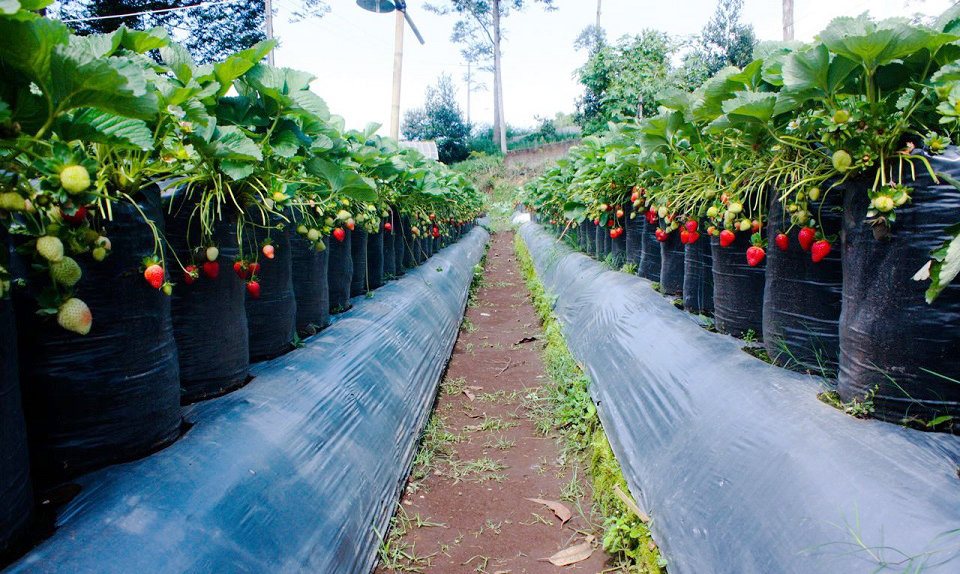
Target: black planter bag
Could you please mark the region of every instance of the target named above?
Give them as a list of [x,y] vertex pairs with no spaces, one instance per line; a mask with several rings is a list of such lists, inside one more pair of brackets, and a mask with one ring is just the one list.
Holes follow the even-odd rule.
[[637,212],[636,217],[630,219],[630,216],[633,211],[633,204],[629,202],[625,209],[624,232],[624,246],[625,252],[624,256],[625,264],[631,264],[639,266],[642,249],[642,242],[645,220],[642,210]]
[[[330,301],[329,296],[328,271],[329,248],[319,251],[314,247],[314,243],[299,236],[292,236],[291,241],[293,285],[296,302],[296,331],[302,337],[314,335],[329,324]],[[330,240],[323,238],[324,245],[328,245]]]
[[749,232],[737,232],[735,241],[727,247],[720,247],[718,236],[711,236],[714,289],[714,312],[715,326],[719,332],[741,337],[752,329],[758,339],[762,337],[762,318],[765,260],[755,267],[749,266],[746,260],[746,251],[751,245]]
[[367,278],[367,232],[362,229],[358,226],[352,233],[351,251],[353,264],[353,273],[351,281],[350,294],[354,296],[364,295],[368,291]]
[[109,256],[98,264],[88,254],[77,257],[84,273],[73,294],[87,304],[94,318],[88,335],[79,335],[60,328],[54,316],[38,317],[33,299],[19,295],[15,300],[21,382],[32,457],[32,474],[39,483],[51,483],[107,464],[139,458],[177,439],[181,424],[179,367],[170,311],[171,298],[149,285],[143,277],[142,259],[155,253],[154,233],[138,209],[163,232],[163,216],[158,188],[143,189],[137,206],[124,202],[112,205],[113,220],[103,222],[113,247]]
[[585,220],[582,225],[584,229],[584,253],[590,256],[595,255],[596,249],[596,228],[593,222]]
[[384,281],[397,277],[396,269],[397,259],[395,250],[396,240],[396,234],[393,230],[389,231],[381,226],[381,232],[383,248],[383,277]]
[[[271,359],[290,351],[296,334],[297,305],[293,287],[292,268],[292,254],[289,225],[282,230],[248,229],[247,236],[254,240],[248,246],[258,250],[260,268],[258,273],[260,288],[260,297],[246,296],[246,307],[248,323],[250,359],[253,362]],[[265,258],[259,250],[261,244],[268,236],[272,239],[275,250],[275,259]]]
[[582,223],[577,226],[576,230],[577,240],[577,249],[584,252],[586,245],[586,240],[584,224]]
[[392,209],[391,214],[392,230],[390,234],[393,239],[394,269],[394,276],[399,277],[404,274],[404,254],[406,250],[404,239],[404,230],[399,213],[396,209]]
[[174,276],[176,284],[171,301],[171,316],[179,357],[181,402],[185,404],[223,394],[245,384],[249,373],[249,353],[248,328],[245,304],[245,282],[232,271],[234,263],[239,254],[236,213],[229,215],[214,224],[213,238],[219,251],[217,279],[210,279],[201,269],[206,256],[201,252],[194,261],[192,250],[209,246],[201,245],[201,224],[194,212],[195,201],[179,191],[166,200],[165,218],[166,238],[183,265],[196,264],[200,276],[191,285]]
[[604,247],[604,228],[598,224],[594,224],[594,235],[595,239],[594,250],[594,255],[596,259],[602,261],[605,254]]
[[712,257],[709,235],[702,233],[696,242],[685,244],[683,279],[683,301],[684,309],[690,312],[708,314],[713,312],[714,297],[713,288]]
[[[612,259],[612,263],[617,270],[625,264],[625,231],[616,238],[610,238],[610,252]],[[609,230],[606,235],[609,237]]]
[[[831,252],[820,263],[813,263],[810,252],[801,248],[798,239],[799,227],[788,232],[789,243],[787,251],[780,250],[774,243],[775,236],[790,227],[789,217],[784,217],[783,204],[774,197],[769,208],[767,235],[770,245],[767,249],[763,313],[764,342],[768,355],[776,364],[791,368],[835,375],[838,367],[839,345],[839,321],[842,304],[843,273],[839,241],[833,241]],[[812,206],[813,215],[820,223],[827,236],[834,235],[839,238],[842,226],[843,189],[838,187],[826,192],[820,203]]]
[[[19,385],[15,321],[11,301],[7,298],[0,298],[0,557],[15,542],[30,523],[33,512],[33,497],[30,478],[27,437]],[[7,245],[4,234],[0,232],[0,248],[7,250]]]
[[327,238],[328,250],[328,294],[331,313],[338,313],[349,309],[350,292],[353,275],[352,244],[352,231],[344,230],[345,234],[343,241],[338,241],[332,234]]
[[603,239],[603,259],[606,260],[608,256],[612,253],[612,239],[610,236],[609,232],[612,228],[605,226],[603,226],[601,231]]
[[413,269],[418,265],[417,256],[417,243],[411,231],[412,227],[408,216],[403,216],[402,219],[403,232],[401,236],[403,247],[403,267],[406,269]]
[[367,235],[367,278],[369,289],[372,290],[376,289],[383,285],[384,281],[385,258],[384,239],[384,231],[377,231],[379,232]]
[[655,234],[656,225],[647,223],[644,218],[643,226],[643,230],[641,234],[641,254],[638,275],[654,282],[660,282],[661,255],[660,242],[656,239]]
[[678,229],[667,234],[667,241],[660,242],[661,256],[660,281],[660,292],[666,295],[682,295],[685,267],[684,261],[685,247],[680,241]]
[[[892,224],[886,241],[875,239],[871,226],[864,221],[869,200],[866,191],[873,181],[872,175],[848,183],[844,206],[843,268],[843,310],[840,320],[840,357],[839,390],[842,401],[861,399],[876,390],[873,400],[877,418],[897,422],[907,418],[928,421],[940,416],[960,416],[960,385],[942,377],[960,378],[960,283],[953,281],[930,306],[923,297],[930,281],[915,281],[911,278],[930,258],[930,252],[940,247],[947,238],[944,228],[960,221],[960,192],[943,179],[935,185],[923,165],[916,163],[917,182],[904,181],[911,189],[912,202],[896,208],[896,222]],[[951,146],[944,155],[927,157],[936,172],[960,178],[960,152]]]

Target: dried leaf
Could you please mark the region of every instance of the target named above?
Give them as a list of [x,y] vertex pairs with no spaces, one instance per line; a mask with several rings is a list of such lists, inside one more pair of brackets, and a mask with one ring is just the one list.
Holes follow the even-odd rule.
[[641,522],[645,524],[649,522],[649,518],[636,504],[633,500],[620,489],[620,487],[615,485],[614,490],[615,495],[633,512],[637,515]]
[[544,505],[551,509],[561,521],[561,527],[572,518],[572,513],[566,506],[559,502],[546,500],[537,498],[527,498],[529,501]]
[[475,400],[475,396],[473,393],[466,389],[464,389],[463,392],[471,402]]
[[594,549],[590,542],[585,542],[580,544],[567,548],[546,559],[554,565],[559,566],[564,566],[580,562],[589,558],[592,554]]
[[538,340],[538,338],[536,337],[523,337],[514,345],[518,345],[531,342]]

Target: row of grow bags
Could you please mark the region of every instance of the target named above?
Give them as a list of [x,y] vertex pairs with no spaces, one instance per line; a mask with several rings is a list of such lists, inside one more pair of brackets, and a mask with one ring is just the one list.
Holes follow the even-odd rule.
[[233,393],[186,407],[185,416],[195,425],[180,440],[162,451],[128,464],[114,465],[77,478],[81,491],[59,514],[57,532],[11,566],[8,572],[180,573],[185,572],[370,572],[376,560],[380,533],[385,532],[412,463],[418,439],[456,339],[473,275],[489,235],[477,227],[424,266],[408,270],[405,277],[385,285],[374,298],[360,298],[328,328],[305,342],[303,348],[253,367],[254,381]]
[[[719,237],[705,235],[695,243],[680,246],[675,231],[659,242],[654,235],[656,227],[639,217],[621,222],[631,239],[624,262],[637,265],[637,274],[659,283],[662,293],[683,297],[683,307],[693,312],[712,313],[717,330],[733,335],[762,337],[768,356],[779,365],[837,378],[837,390],[842,401],[872,401],[876,416],[885,420],[948,430],[960,419],[960,356],[956,353],[960,340],[960,284],[949,285],[932,306],[925,302],[926,283],[912,279],[949,237],[946,228],[960,220],[960,192],[941,177],[937,183],[925,169],[910,184],[912,202],[898,208],[896,222],[883,237],[866,220],[872,174],[832,187],[813,207],[825,235],[841,238],[823,260],[813,263],[809,251],[801,248],[797,229],[790,230],[785,251],[771,242],[761,263],[750,266],[744,255],[750,244],[749,233],[737,233],[733,244],[721,247]],[[586,220],[576,231],[580,248],[601,260],[616,252],[605,230]],[[960,178],[960,153],[952,146],[943,155],[925,156],[936,173]],[[772,236],[789,227],[776,193],[772,193],[765,233]],[[630,237],[631,229],[642,238],[638,241]]]
[[591,379],[590,390],[606,433],[637,503],[652,519],[649,527],[673,574],[727,573],[738,574],[916,571],[946,574],[956,572],[960,553],[960,492],[956,487],[960,437],[922,432],[874,420],[860,421],[815,399],[818,382],[810,377],[764,363],[740,351],[741,342],[707,332],[635,276],[612,271],[565,248],[536,225],[524,225],[520,231],[572,351]]
[[[220,254],[190,282],[183,280],[171,297],[149,286],[137,270],[143,257],[153,254],[155,230],[165,235],[173,252],[183,257],[200,232],[177,194],[163,197],[155,187],[144,190],[138,202],[114,206],[111,230],[114,254],[96,265],[90,265],[74,289],[97,317],[89,334],[81,336],[60,328],[53,319],[37,319],[35,301],[15,290],[13,299],[1,301],[0,318],[9,328],[3,328],[0,422],[3,426],[0,447],[0,554],[12,544],[30,520],[32,504],[31,483],[43,488],[98,467],[142,456],[172,443],[181,434],[181,405],[233,391],[250,380],[250,363],[277,357],[292,349],[297,335],[308,336],[329,325],[329,312],[347,309],[349,299],[334,303],[333,293],[348,295],[359,274],[364,293],[383,284],[384,253],[392,257],[391,277],[400,275],[439,249],[442,240],[416,243],[407,224],[370,235],[347,232],[342,243],[333,237],[324,238],[322,251],[288,229],[253,229],[244,240],[258,245],[268,238],[275,247],[274,258],[261,257],[256,263],[260,289],[255,297],[242,270],[233,271],[239,248],[234,218],[225,216],[215,230]],[[349,248],[353,239],[359,236],[370,249],[355,260]],[[450,241],[471,229],[473,224],[449,228]],[[15,273],[27,273],[14,253],[11,267]],[[401,262],[403,252],[412,256]]]

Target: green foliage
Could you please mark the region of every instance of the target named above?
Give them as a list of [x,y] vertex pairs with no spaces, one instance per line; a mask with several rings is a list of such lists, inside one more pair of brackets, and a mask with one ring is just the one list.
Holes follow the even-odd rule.
[[462,111],[456,101],[456,91],[450,75],[443,74],[439,77],[436,86],[427,86],[424,107],[410,110],[406,113],[402,130],[404,138],[411,140],[432,140],[436,142],[440,161],[450,164],[462,161],[469,156],[468,139],[470,132],[469,126],[464,122]]
[[752,26],[740,22],[740,16],[744,0],[719,0],[714,16],[703,28],[695,51],[694,68],[701,64],[708,78],[714,75],[725,66],[745,67],[753,58],[753,51],[757,41]]

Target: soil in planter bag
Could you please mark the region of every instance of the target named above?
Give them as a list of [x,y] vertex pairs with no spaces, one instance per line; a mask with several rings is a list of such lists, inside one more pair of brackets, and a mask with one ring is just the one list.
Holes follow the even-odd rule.
[[631,219],[630,216],[633,211],[633,204],[629,202],[625,210],[624,231],[625,264],[639,265],[642,248],[642,241],[645,219],[642,211],[637,212],[637,216]]
[[[291,239],[293,283],[297,311],[296,328],[301,338],[312,335],[329,325],[330,306],[328,276],[328,247],[319,252],[312,241],[294,235]],[[323,245],[328,245],[329,239],[323,238]]]
[[696,242],[686,244],[684,253],[683,300],[684,309],[691,312],[709,314],[713,312],[713,281],[711,248],[709,237],[706,233],[701,233],[700,237]]
[[680,242],[679,229],[668,233],[666,241],[660,242],[661,254],[660,287],[660,291],[666,295],[682,295],[683,287],[685,266],[684,262],[685,246]]
[[[830,183],[822,185],[821,202],[810,205],[813,215],[821,224],[827,236],[836,236],[831,252],[819,263],[813,263],[810,251],[803,251],[798,242],[799,227],[795,227],[788,233],[789,243],[787,251],[780,250],[771,239],[766,258],[766,282],[764,291],[763,322],[764,343],[769,357],[776,363],[782,366],[835,376],[839,352],[839,321],[841,310],[843,274],[839,239],[842,225],[843,188],[838,187],[828,191]],[[783,204],[774,196],[768,214],[768,237],[773,238],[790,227],[789,218],[784,217]]]
[[149,188],[140,193],[137,207],[125,201],[112,205],[113,220],[102,222],[112,246],[111,254],[102,262],[95,262],[88,253],[76,257],[84,272],[73,293],[92,310],[92,328],[86,336],[66,331],[57,324],[55,316],[38,317],[34,300],[21,292],[15,300],[19,341],[20,374],[32,457],[32,473],[42,483],[54,482],[106,464],[138,458],[177,439],[181,426],[179,364],[171,317],[171,298],[144,281],[142,259],[155,253],[154,234],[139,209],[163,232],[164,223],[158,188]]
[[[274,229],[247,228],[244,239],[248,243],[247,250],[256,249],[259,255],[258,262],[260,266],[258,274],[260,289],[259,297],[246,296],[246,306],[248,322],[250,361],[254,362],[271,359],[290,351],[296,334],[297,304],[293,288],[292,271],[292,254],[289,225],[282,230]],[[275,248],[275,259],[267,259],[259,250],[261,244],[269,236]]]
[[762,319],[765,261],[754,267],[749,266],[746,260],[746,251],[751,245],[750,232],[737,232],[735,241],[727,247],[720,247],[718,236],[711,236],[714,288],[714,312],[715,326],[719,332],[741,337],[752,330],[758,338],[762,338]]
[[[960,334],[960,282],[954,280],[931,305],[925,302],[925,291],[931,282],[911,280],[914,274],[930,260],[930,252],[941,247],[948,237],[944,228],[960,221],[960,192],[941,177],[939,184],[933,183],[925,168],[918,162],[916,166],[917,181],[904,180],[911,189],[912,202],[896,208],[896,218],[886,239],[878,241],[864,216],[869,202],[867,190],[873,181],[872,175],[849,183],[844,205],[843,286],[843,310],[840,321],[840,359],[839,390],[842,400],[861,399],[874,391],[875,416],[886,420],[917,419],[927,422],[941,416],[960,417]],[[960,155],[957,148],[951,146],[944,155],[927,157],[936,172],[960,179]]]
[[328,250],[328,294],[331,313],[338,313],[349,309],[350,289],[353,276],[352,244],[353,232],[344,229],[345,233],[343,241],[337,240],[332,234],[327,238]]
[[384,247],[384,231],[379,231],[376,233],[368,234],[367,241],[367,278],[369,289],[376,289],[383,285],[385,252]]
[[214,223],[213,240],[219,250],[217,278],[210,278],[202,269],[202,264],[207,261],[201,241],[201,223],[194,211],[195,202],[179,190],[165,201],[165,235],[171,247],[184,265],[197,265],[199,276],[191,285],[178,280],[171,299],[172,321],[179,357],[181,400],[184,404],[225,393],[244,384],[249,374],[248,326],[245,305],[245,282],[233,272],[233,265],[239,253],[235,214]]
[[[30,478],[26,431],[19,386],[15,322],[10,298],[0,298],[0,558],[29,524],[32,515],[33,499]],[[0,248],[6,249],[7,244],[0,232]]]
[[661,256],[660,242],[656,239],[655,234],[656,224],[648,224],[644,218],[641,245],[641,254],[638,275],[654,282],[660,281]]

